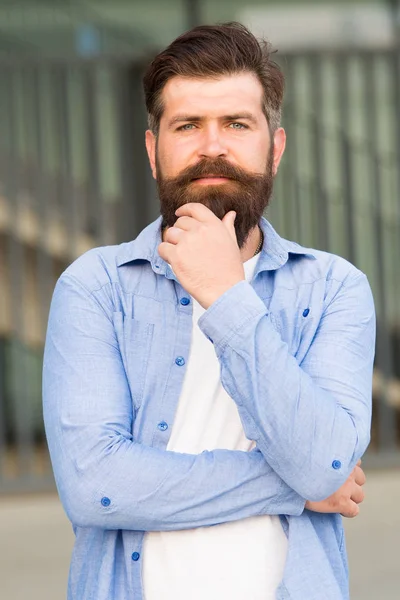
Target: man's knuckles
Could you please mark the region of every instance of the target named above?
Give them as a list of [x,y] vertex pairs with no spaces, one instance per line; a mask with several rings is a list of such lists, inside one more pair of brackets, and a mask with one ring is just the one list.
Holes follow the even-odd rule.
[[179,227],[173,226],[175,227],[168,228],[164,236],[165,241],[171,243],[177,243],[181,237],[183,233],[182,229],[177,228]]
[[191,217],[187,216],[182,216],[178,218],[174,224],[174,228],[175,227],[185,230],[191,230],[196,228],[199,224],[199,222],[195,219]]

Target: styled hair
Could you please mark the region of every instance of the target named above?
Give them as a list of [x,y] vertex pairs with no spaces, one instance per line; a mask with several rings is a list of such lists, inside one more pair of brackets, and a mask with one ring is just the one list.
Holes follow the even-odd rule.
[[278,64],[270,58],[274,51],[270,43],[264,40],[258,41],[252,33],[242,24],[234,22],[217,25],[206,25],[198,26],[179,36],[164,50],[155,57],[145,72],[143,81],[149,128],[157,136],[164,107],[162,101],[162,91],[167,82],[175,76],[194,78],[214,78],[248,72],[256,75],[263,88],[263,111],[267,119],[271,133],[275,131],[280,125],[284,88],[284,76]]

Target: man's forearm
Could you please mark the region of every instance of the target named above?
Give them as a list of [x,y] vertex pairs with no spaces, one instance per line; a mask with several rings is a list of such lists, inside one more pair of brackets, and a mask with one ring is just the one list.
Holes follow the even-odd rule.
[[286,485],[267,464],[259,451],[246,452],[218,450],[197,455],[181,454],[146,447],[131,441],[114,438],[114,449],[108,442],[108,448],[102,450],[94,443],[89,455],[77,454],[77,460],[82,465],[78,470],[75,460],[70,460],[64,455],[50,430],[52,426],[47,419],[47,429],[54,470],[62,502],[71,521],[77,526],[150,531],[155,530],[175,530],[207,526],[265,514],[275,515],[279,514],[298,515],[303,511],[305,501]]
[[248,438],[256,440],[268,463],[286,482],[302,496],[310,500],[324,500],[344,483],[368,444],[371,413],[371,391],[375,325],[373,301],[366,277],[362,275],[353,275],[325,311],[311,345],[299,364],[274,326],[270,315],[263,302],[247,282],[239,283],[216,301],[199,320],[199,326],[213,341],[221,366],[221,380],[226,390],[236,403]]

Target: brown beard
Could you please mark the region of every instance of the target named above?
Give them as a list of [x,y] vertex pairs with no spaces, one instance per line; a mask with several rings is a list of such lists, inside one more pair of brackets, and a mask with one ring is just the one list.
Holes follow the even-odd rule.
[[[190,202],[202,203],[212,211],[218,218],[222,219],[226,213],[232,210],[236,211],[235,228],[239,248],[243,247],[251,230],[256,226],[269,203],[273,187],[273,146],[271,145],[265,173],[251,173],[221,158],[212,159],[204,158],[197,163],[184,169],[177,177],[164,179],[157,155],[157,183],[160,201],[160,211],[163,218],[162,227],[172,227],[177,219],[175,212],[180,206]],[[194,184],[192,180],[210,175],[214,175],[229,178],[230,182],[214,185],[206,185]]]

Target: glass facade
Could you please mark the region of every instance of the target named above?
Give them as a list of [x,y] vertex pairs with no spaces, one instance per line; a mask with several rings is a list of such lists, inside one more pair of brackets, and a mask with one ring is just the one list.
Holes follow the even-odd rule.
[[[96,56],[100,54],[137,55],[150,52],[166,45],[179,34],[197,23],[211,23],[243,19],[247,15],[260,14],[260,11],[285,7],[290,11],[290,7],[297,8],[305,3],[300,0],[273,1],[253,0],[244,3],[240,0],[152,0],[83,0],[79,2],[40,0],[31,1],[25,0],[0,0],[0,54],[18,54],[63,56],[67,55]],[[320,7],[330,4],[348,6],[345,0],[333,3],[326,0],[308,0],[306,4]],[[369,3],[364,0],[352,0],[351,4],[355,6]]]
[[[258,10],[267,6],[297,6],[301,3],[252,2],[244,7],[239,0],[201,1],[127,0],[80,2],[0,2],[0,290],[0,446],[11,461],[19,453],[15,473],[28,471],[29,455],[44,448],[40,406],[40,380],[42,348],[50,299],[57,275],[77,256],[94,246],[131,240],[158,212],[158,203],[144,148],[146,117],[141,88],[141,74],[151,55],[196,22],[220,22],[238,19],[244,10]],[[339,50],[331,52],[280,51],[277,56],[288,78],[283,120],[288,136],[287,148],[274,189],[274,198],[267,215],[282,236],[345,256],[367,273],[375,294],[379,323],[378,361],[375,380],[379,407],[374,425],[374,440],[392,450],[400,445],[400,426],[395,425],[395,407],[400,407],[400,304],[400,279],[396,259],[400,254],[399,172],[400,144],[400,58],[395,46],[390,50]],[[0,488],[11,472],[0,460]]]

